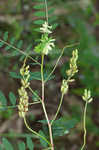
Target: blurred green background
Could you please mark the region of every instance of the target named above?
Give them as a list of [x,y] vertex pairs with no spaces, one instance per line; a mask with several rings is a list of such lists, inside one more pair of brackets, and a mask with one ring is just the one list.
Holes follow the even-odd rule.
[[[75,78],[76,78],[75,82],[70,85],[70,89],[68,93],[64,98],[64,101],[59,116],[65,115],[68,119],[73,117],[77,119],[79,123],[77,125],[70,133],[64,136],[60,137],[55,140],[56,147],[60,150],[79,150],[83,141],[82,119],[82,115],[84,107],[84,104],[81,98],[82,93],[83,95],[84,88],[89,88],[92,92],[92,96],[94,97],[94,101],[88,106],[87,115],[87,128],[88,132],[87,137],[87,150],[99,150],[99,48],[99,0],[48,0],[49,17],[49,21],[53,26],[53,32],[52,36],[56,39],[56,46],[54,52],[45,58],[45,70],[51,71],[55,63],[61,52],[61,49],[66,45],[75,44],[75,46],[66,49],[58,66],[55,72],[55,80],[50,80],[46,86],[47,108],[50,118],[52,117],[56,110],[59,102],[61,82],[63,78],[66,78],[65,72],[68,67],[69,60],[73,49],[78,48],[79,52],[79,56],[78,65],[79,71]],[[35,8],[35,7],[39,1],[29,0],[11,0],[3,1],[5,0],[0,0],[0,31],[2,31],[0,35],[1,39],[3,38],[3,33],[7,31],[9,32],[9,38],[14,36],[17,41],[21,41],[19,45],[19,49],[23,39],[22,50],[28,52],[27,46],[30,46],[30,54],[36,59],[40,62],[40,57],[33,52],[33,47],[37,44],[41,34],[37,30],[41,23],[36,20],[40,20],[41,14],[37,14],[38,9]],[[17,90],[20,86],[20,80],[18,79],[12,78],[10,72],[14,72],[18,73],[23,60],[23,56],[16,53],[12,50],[12,52],[5,50],[5,46],[0,46],[0,89],[4,94],[7,100],[7,104],[10,105],[9,94],[12,91],[15,95],[18,104],[18,95]],[[0,136],[6,137],[15,145],[14,143],[23,140],[25,143],[24,133],[28,132],[24,125],[22,120],[18,116],[16,107],[15,109],[11,109],[0,111]],[[27,116],[30,124],[34,129],[39,130],[42,126],[36,122],[44,117],[43,113],[39,104],[30,108],[29,114]],[[41,91],[41,85],[39,81],[32,80],[31,87],[39,92]],[[28,59],[28,64],[30,64],[32,71],[39,71],[39,67],[29,60]],[[15,136],[14,132],[19,134]],[[2,137],[1,142],[2,144]],[[45,17],[42,18],[45,19]]]

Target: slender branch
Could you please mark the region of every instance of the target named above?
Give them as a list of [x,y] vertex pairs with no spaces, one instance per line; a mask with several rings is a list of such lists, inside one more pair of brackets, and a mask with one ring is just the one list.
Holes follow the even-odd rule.
[[61,99],[56,113],[52,121],[51,122],[51,126],[55,120],[56,119],[61,107],[63,100],[64,94],[62,94],[61,97]]
[[34,134],[41,138],[50,145],[49,141],[44,137],[36,132],[37,131],[32,130],[29,126],[27,122],[25,116],[24,118],[24,122],[28,130],[32,132]]
[[78,45],[80,43],[76,43],[74,44],[66,45],[62,50],[60,55],[56,62],[56,63],[50,74],[48,76],[44,82],[47,82],[49,78],[54,72],[62,56],[64,52],[65,48],[71,47],[75,45]]
[[0,40],[0,41],[9,46],[17,51],[18,51],[22,54],[26,56],[35,62],[39,64],[37,65],[42,65],[40,63],[30,56],[21,50],[14,46],[6,42],[1,39]]
[[88,102],[86,101],[85,107],[84,110],[83,123],[84,136],[83,138],[84,138],[83,144],[81,150],[83,150],[86,144],[86,136],[87,132],[86,127],[86,118],[87,106]]
[[[16,108],[20,105],[8,106],[3,105],[1,106],[0,107],[1,110],[0,111],[5,111],[1,109],[11,109]],[[37,102],[30,103],[28,104],[29,106],[32,105],[36,104],[41,103],[41,101],[37,101]]]
[[51,126],[47,113],[45,106],[44,99],[44,81],[43,70],[44,58],[44,54],[42,54],[41,67],[41,71],[42,85],[42,105],[45,116],[45,118],[46,118],[49,130],[49,133],[51,145],[51,150],[54,150],[54,145],[53,141],[52,130]]
[[51,147],[47,148],[42,150],[51,150]]
[[36,92],[32,90],[32,88],[30,86],[28,87],[29,89],[40,101],[41,103],[42,100]]

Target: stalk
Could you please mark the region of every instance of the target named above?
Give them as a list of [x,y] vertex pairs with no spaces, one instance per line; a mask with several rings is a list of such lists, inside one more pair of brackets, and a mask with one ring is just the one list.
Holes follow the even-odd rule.
[[51,145],[51,150],[54,150],[54,146],[52,133],[52,129],[51,124],[48,117],[45,105],[44,100],[44,79],[43,70],[44,58],[44,54],[42,54],[41,67],[41,71],[42,85],[42,105],[45,116],[45,117],[47,121],[49,132],[50,139]]
[[84,134],[84,138],[83,136],[84,140],[83,138],[83,144],[81,150],[83,150],[86,144],[86,136],[87,132],[86,127],[86,118],[87,106],[88,102],[86,100],[85,108],[84,109],[84,113],[83,122]]

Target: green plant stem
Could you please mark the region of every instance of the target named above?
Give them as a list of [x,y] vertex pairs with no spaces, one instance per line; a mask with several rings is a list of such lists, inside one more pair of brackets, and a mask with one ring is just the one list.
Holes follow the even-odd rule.
[[44,60],[44,54],[42,54],[41,59],[41,74],[42,82],[44,82],[44,77],[43,72]]
[[42,150],[51,150],[51,147],[47,148]]
[[41,103],[42,100],[35,91],[34,92],[30,86],[28,87],[31,92],[37,97],[38,97],[38,98],[40,101]]
[[61,97],[61,99],[56,113],[52,121],[51,122],[51,126],[55,120],[56,119],[61,107],[63,100],[64,94],[62,94]]
[[49,78],[54,72],[62,56],[64,52],[65,48],[71,47],[80,43],[76,43],[74,44],[66,45],[62,50],[60,55],[56,62],[56,63],[50,74],[48,76],[44,82],[47,82]]
[[[16,108],[20,105],[8,106],[4,106],[3,108],[3,104],[0,108],[1,109],[11,109]],[[37,102],[30,103],[28,104],[29,106],[32,105],[41,103],[41,101],[37,101]],[[6,111],[8,110],[4,110],[2,111]]]
[[44,137],[36,132],[37,131],[32,130],[29,126],[26,120],[26,117],[24,117],[24,122],[28,130],[32,132],[34,134],[41,138],[50,145],[49,141]]
[[26,56],[35,62],[39,65],[42,65],[40,63],[30,56],[21,50],[14,46],[6,42],[1,39],[0,40],[0,41],[9,46],[17,51],[18,51],[22,54]]
[[42,85],[42,105],[45,116],[45,118],[46,118],[49,130],[49,133],[51,145],[51,150],[54,150],[54,145],[53,141],[52,130],[51,126],[47,113],[45,106],[44,99],[44,81],[43,70],[44,58],[44,54],[42,54],[42,56],[41,60],[42,58],[41,63],[41,71]]
[[86,127],[86,118],[87,106],[88,103],[86,99],[86,102],[84,110],[83,123],[84,136],[83,139],[84,137],[83,142],[83,144],[81,150],[83,150],[86,144],[86,136],[87,132]]
[[0,133],[0,137],[4,137],[13,138],[27,138],[25,137],[29,136],[33,138],[36,138],[37,136],[33,134],[29,134],[25,133],[24,134],[20,133],[21,134],[17,133],[13,132],[15,133]]

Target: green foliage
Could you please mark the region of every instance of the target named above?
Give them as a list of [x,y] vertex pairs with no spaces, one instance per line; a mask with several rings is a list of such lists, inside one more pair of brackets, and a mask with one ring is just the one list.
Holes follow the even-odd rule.
[[[36,2],[34,6],[33,7],[36,11],[34,14],[34,16],[38,17],[37,20],[36,20],[33,22],[36,26],[34,30],[34,31],[38,31],[39,32],[40,31],[39,26],[40,25],[44,23],[46,21],[44,21],[46,17],[46,13],[47,13],[45,10],[46,9],[45,6],[46,8],[45,3],[45,2],[41,0],[42,1],[36,0]],[[54,18],[53,16],[55,9],[50,7],[53,5],[53,2],[48,2],[50,1],[46,2],[49,3],[47,5],[49,6],[48,9],[48,13],[49,18],[48,21],[49,19],[49,24],[51,24],[53,29],[54,29],[59,25],[55,22],[57,22],[57,17],[55,16]]]
[[[77,125],[78,121],[79,120],[74,119],[68,120],[67,117],[63,116],[65,117],[58,118],[60,119],[54,121],[52,125],[53,135],[54,138],[61,136],[65,136],[64,135],[69,133],[71,129],[75,127]],[[43,124],[43,129],[45,134],[48,135],[48,128],[46,128],[45,124],[46,126],[47,122],[46,120],[40,120],[39,122]]]
[[[63,15],[64,23],[60,24],[59,28],[56,32],[60,29],[61,33],[61,26],[64,33],[65,37],[57,36],[58,43],[62,43],[58,46],[64,45],[63,41],[65,40],[70,43],[75,42],[79,39],[79,46],[76,47],[77,48],[79,47],[79,67],[80,65],[79,74],[79,78],[80,88],[78,84],[77,88],[73,89],[72,92],[80,96],[83,90],[82,86],[86,86],[90,89],[94,91],[94,95],[99,95],[98,81],[99,67],[99,58],[93,50],[97,48],[96,41],[95,37],[91,33],[89,28],[86,27],[90,25],[87,21],[92,14],[92,4],[87,7],[83,8],[82,4],[78,10],[78,7],[81,2],[77,3],[76,8],[70,4],[66,0],[66,7],[64,1],[53,0],[53,2],[48,2],[48,12],[45,12],[46,8],[43,0],[33,0],[34,4],[33,9],[34,13],[33,13],[36,19],[33,22],[35,26],[31,29],[34,31],[41,31],[40,26],[45,23],[45,19],[48,13],[49,18],[48,19],[48,23],[51,24],[53,29],[56,29],[57,25],[56,20],[57,22],[58,17],[54,15],[55,8],[52,8],[53,4],[63,4],[64,8],[66,8],[66,13],[61,14]],[[4,53],[8,55],[4,59],[9,57],[9,61],[13,56],[17,61],[17,66],[19,61],[23,62],[26,57],[35,55],[35,52],[39,54],[38,56],[42,55],[42,50],[50,45],[48,45],[45,47],[47,43],[53,44],[50,42],[54,39],[47,37],[46,39],[43,35],[41,38],[41,42],[38,38],[34,43],[35,36],[38,37],[38,33],[33,32],[33,38],[32,40],[29,33],[27,36],[27,40],[30,39],[33,43],[33,47],[31,43],[24,51],[25,44],[22,39],[17,41],[14,37],[10,38],[10,35],[5,30],[4,34],[0,33],[0,48],[5,49]],[[33,130],[28,125],[26,121],[25,123],[26,127],[34,134],[31,137],[21,133],[20,137],[26,137],[26,145],[23,141],[18,144],[18,150],[27,150],[25,149],[34,150],[34,145],[32,141],[32,137],[35,134],[34,138],[39,137],[42,147],[49,149],[50,144],[48,142],[50,141],[49,126],[48,119],[40,121],[38,121],[42,123],[42,129],[38,133]],[[81,108],[75,105],[75,109],[73,106],[72,112],[73,116],[77,119],[69,119],[62,117],[57,120],[54,120],[52,124],[52,135],[54,139],[57,137],[63,136],[70,133],[71,129],[78,123],[77,118],[80,122],[81,120]],[[51,70],[53,63],[58,56],[60,51],[53,51],[53,53],[46,58],[47,62],[43,66],[47,68],[46,70],[42,69],[43,61],[39,59],[42,64],[37,61],[32,62],[28,62],[30,66],[34,67],[38,64],[40,68],[41,66],[41,71],[31,71],[29,81],[36,80],[41,81],[42,85],[46,83],[46,79],[49,80],[53,79],[55,77],[51,74],[49,77],[50,72],[55,72]],[[7,106],[7,100],[5,96],[1,90],[0,93],[0,113],[3,119],[8,118],[12,115],[12,110],[9,109],[17,107],[16,102],[16,97],[13,92],[9,92],[9,95],[8,95],[11,106]],[[97,127],[92,120],[87,117],[87,125],[89,133],[94,133],[94,135],[98,135],[99,131]],[[41,95],[34,90],[32,94],[33,103],[37,102],[39,99],[42,104],[45,116],[47,115],[46,108],[43,103],[44,100],[38,96],[34,94]],[[11,143],[4,137],[1,144],[0,149],[13,150]],[[10,72],[10,77],[17,79],[22,79],[22,74],[14,72],[12,68],[12,72]],[[66,78],[65,73],[68,66],[66,61],[66,65],[59,68],[62,73],[62,77]],[[63,60],[69,56],[70,56],[72,49],[71,47],[70,50],[67,49],[64,54]],[[75,73],[76,65],[74,69],[72,66],[73,65],[71,62],[70,67]],[[64,31],[68,31],[70,37],[66,36]],[[94,25],[98,24],[98,15],[96,21]],[[3,59],[2,54],[0,54],[0,60]],[[21,29],[19,24],[18,26],[19,31],[18,35]],[[40,41],[41,43],[36,46],[35,45]],[[70,69],[67,75],[69,75],[71,70]],[[59,18],[58,22],[61,22],[61,19]],[[23,21],[25,25],[28,22]],[[87,96],[91,94],[88,91]],[[25,98],[25,92],[22,97]],[[49,65],[50,69],[45,66]],[[45,55],[49,53],[46,51]],[[47,69],[51,71],[46,72]],[[45,94],[43,92],[41,97]],[[6,115],[2,113],[5,111]],[[82,18],[81,14],[84,14]],[[86,93],[84,98],[86,99]],[[68,84],[64,84],[65,86]],[[29,24],[28,27],[29,30]],[[27,25],[26,28],[27,31]],[[33,50],[34,47],[34,52]],[[67,82],[62,82],[65,83]]]
[[0,102],[2,107],[2,105],[6,106],[7,104],[7,100],[2,91],[0,91]]
[[0,145],[0,150],[2,150],[2,147]]
[[8,35],[8,32],[4,32],[4,34],[1,32],[2,37],[0,37],[0,48],[4,48],[6,50],[7,56],[8,58],[20,56],[19,59],[21,62],[28,54],[29,52],[31,55],[32,48],[32,44],[28,45],[25,52],[23,50],[23,40],[20,40],[18,41],[13,37],[10,38]]
[[2,141],[3,145],[5,149],[6,150],[14,150],[11,143],[5,138],[3,138]]
[[12,105],[16,105],[16,97],[13,92],[10,92],[9,94],[9,98]]
[[25,143],[24,142],[20,142],[19,144],[18,142],[18,149],[21,150],[25,150]]
[[52,127],[53,131],[53,135],[54,137],[58,136],[62,136],[69,133],[70,131],[70,129],[74,128],[78,122],[76,119],[68,120],[66,120],[68,119],[64,117],[62,118],[61,118],[55,121],[54,122]]
[[[40,142],[41,144],[44,148],[48,147],[48,144],[43,140],[41,139],[43,138],[40,138]],[[41,129],[39,132],[40,136],[41,135],[46,138],[46,137],[43,131]]]
[[27,148],[30,150],[34,150],[34,145],[31,138],[28,136],[27,139]]
[[[30,76],[29,80],[31,81],[32,80],[40,80],[41,82],[41,72],[30,72]],[[23,77],[19,74],[21,73],[11,72],[10,71],[10,75],[12,78],[21,79]],[[49,73],[45,72],[44,75],[44,80],[46,80],[47,76],[48,78]],[[52,75],[54,76],[50,76],[48,80],[50,80],[54,78],[56,76]]]

